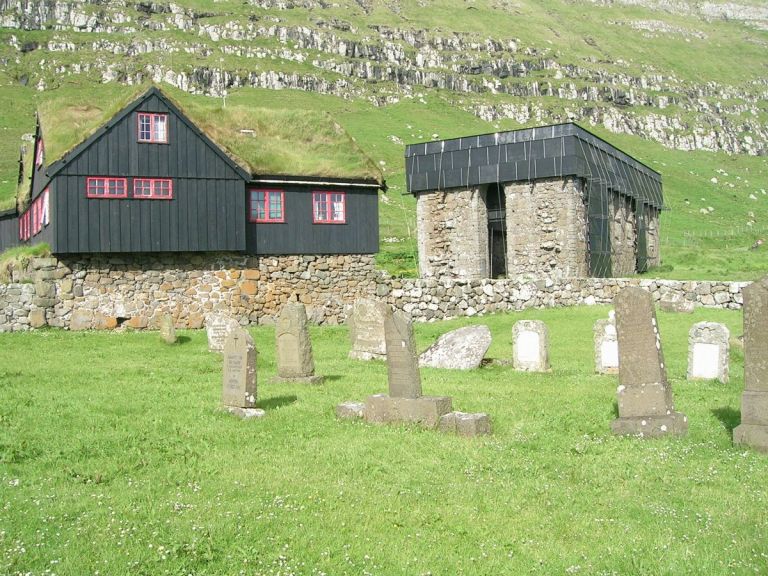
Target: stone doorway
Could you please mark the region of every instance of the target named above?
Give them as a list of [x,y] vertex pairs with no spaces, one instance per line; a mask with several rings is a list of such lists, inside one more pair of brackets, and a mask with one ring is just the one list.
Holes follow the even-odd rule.
[[503,185],[496,183],[487,185],[485,195],[488,226],[488,237],[490,272],[490,278],[506,277],[507,269],[507,244],[506,211],[505,193]]

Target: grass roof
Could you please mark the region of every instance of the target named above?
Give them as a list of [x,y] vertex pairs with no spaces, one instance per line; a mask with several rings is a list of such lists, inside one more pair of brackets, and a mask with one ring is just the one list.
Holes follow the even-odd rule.
[[[360,178],[382,181],[382,174],[374,163],[339,124],[326,112],[313,110],[266,108],[225,104],[222,99],[191,95],[164,85],[161,90],[189,119],[237,163],[252,174]],[[85,91],[69,87],[42,96],[38,109],[46,147],[46,163],[51,164],[89,137],[123,108],[135,100],[150,88],[150,83],[130,88],[108,83]]]

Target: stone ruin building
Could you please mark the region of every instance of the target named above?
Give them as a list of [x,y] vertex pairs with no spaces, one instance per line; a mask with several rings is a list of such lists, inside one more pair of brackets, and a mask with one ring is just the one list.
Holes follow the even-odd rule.
[[422,277],[438,276],[460,279],[483,279],[524,275],[555,278],[588,277],[618,277],[643,271],[660,263],[659,238],[659,214],[664,207],[660,174],[574,123],[563,124],[408,145],[405,154],[408,192],[417,196],[419,270]]

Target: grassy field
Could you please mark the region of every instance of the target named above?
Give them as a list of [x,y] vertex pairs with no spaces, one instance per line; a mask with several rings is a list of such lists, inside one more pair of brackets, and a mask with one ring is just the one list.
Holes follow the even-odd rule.
[[545,320],[550,328],[552,374],[522,374],[498,365],[465,373],[431,369],[422,370],[424,393],[452,395],[455,409],[490,412],[495,429],[492,437],[465,439],[402,426],[382,427],[334,419],[334,404],[386,390],[385,364],[347,361],[347,332],[345,327],[312,328],[317,369],[328,378],[323,388],[269,384],[275,366],[272,328],[253,329],[259,351],[259,399],[268,416],[259,421],[241,421],[219,411],[221,357],[207,352],[203,331],[182,332],[179,344],[164,346],[157,333],[71,333],[53,330],[0,336],[0,574],[250,574],[662,574],[763,574],[768,572],[767,457],[731,445],[731,430],[738,424],[743,375],[742,350],[733,347],[730,384],[685,381],[687,331],[692,323],[706,319],[727,323],[734,337],[742,333],[740,312],[698,309],[692,316],[658,316],[677,408],[690,417],[688,436],[647,441],[611,436],[608,425],[615,416],[616,377],[593,375],[592,323],[607,312],[606,306],[547,310],[415,326],[420,350],[446,330],[471,323],[488,323],[495,338],[488,357],[511,358],[511,325],[520,318]]

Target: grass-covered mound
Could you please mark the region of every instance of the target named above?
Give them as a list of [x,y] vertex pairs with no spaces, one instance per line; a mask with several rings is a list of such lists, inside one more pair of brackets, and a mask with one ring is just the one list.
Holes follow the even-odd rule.
[[[520,318],[544,319],[550,328],[552,374],[523,374],[501,366],[465,372],[423,369],[424,393],[452,395],[456,409],[490,412],[495,435],[471,440],[407,427],[383,427],[334,419],[334,404],[387,390],[385,364],[348,361],[347,328],[312,328],[317,373],[328,376],[324,387],[270,384],[275,368],[273,329],[252,330],[259,350],[259,402],[268,415],[259,421],[241,421],[217,410],[221,392],[221,356],[207,352],[204,332],[182,332],[182,342],[167,347],[156,333],[72,333],[56,331],[0,335],[0,499],[3,503],[0,536],[0,573],[120,574],[384,574],[756,574],[768,571],[768,525],[766,488],[768,457],[731,445],[731,430],[738,424],[743,375],[742,350],[732,348],[731,383],[685,382],[687,330],[700,320],[725,321],[734,337],[742,333],[740,312],[697,309],[693,316],[658,315],[676,406],[690,418],[688,436],[645,441],[611,436],[608,425],[615,416],[616,377],[593,375],[592,324],[607,313],[605,306],[527,312],[471,320],[490,325],[494,339],[488,357],[511,358],[511,325]],[[470,321],[451,321],[415,326],[420,350],[440,334]]]

